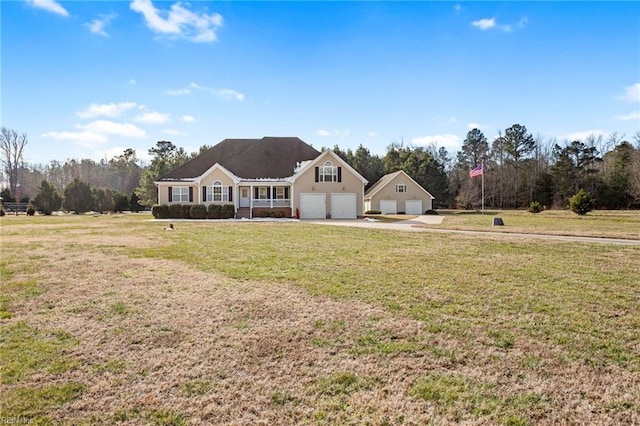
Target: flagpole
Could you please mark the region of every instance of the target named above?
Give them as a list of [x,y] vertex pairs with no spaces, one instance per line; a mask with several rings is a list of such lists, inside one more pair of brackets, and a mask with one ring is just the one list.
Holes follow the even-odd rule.
[[485,170],[484,163],[484,159],[481,164],[482,164],[482,204],[482,215],[484,215],[484,176]]

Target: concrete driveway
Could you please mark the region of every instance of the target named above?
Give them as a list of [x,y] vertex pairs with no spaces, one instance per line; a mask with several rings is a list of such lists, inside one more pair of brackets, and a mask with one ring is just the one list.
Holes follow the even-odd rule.
[[305,220],[304,222],[322,225],[337,226],[346,226],[373,229],[378,229],[393,230],[407,232],[419,232],[448,233],[502,238],[509,239],[537,239],[552,240],[568,242],[575,242],[605,244],[629,245],[633,246],[640,245],[640,240],[593,237],[519,233],[485,231],[457,230],[421,227],[415,226],[426,224],[435,225],[440,224],[444,221],[444,216],[431,215],[421,215],[411,219],[394,222],[385,222],[365,219],[349,220]]

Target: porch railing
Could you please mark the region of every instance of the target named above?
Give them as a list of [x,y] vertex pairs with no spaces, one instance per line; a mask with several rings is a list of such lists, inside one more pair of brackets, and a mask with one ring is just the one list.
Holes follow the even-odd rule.
[[[253,199],[253,207],[259,207],[268,208],[272,206],[275,207],[290,207],[290,199]],[[273,200],[273,205],[272,203]]]

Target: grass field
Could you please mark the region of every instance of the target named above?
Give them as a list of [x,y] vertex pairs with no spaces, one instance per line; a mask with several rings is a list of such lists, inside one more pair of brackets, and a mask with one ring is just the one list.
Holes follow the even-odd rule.
[[[640,214],[635,211],[594,211],[584,216],[580,216],[565,210],[549,210],[536,214],[532,214],[526,211],[506,211],[486,210],[483,215],[478,211],[455,211],[444,210],[439,213],[445,218],[441,225],[431,225],[427,227],[463,230],[485,231],[511,233],[527,233],[595,237],[604,237],[626,239],[640,239]],[[504,219],[506,226],[501,227],[492,226],[492,219],[497,216]],[[390,220],[400,220],[411,217],[402,215],[385,216]]]
[[[150,221],[146,215],[5,217],[0,220],[1,253],[0,268],[0,419],[35,424],[370,424],[374,425],[471,424],[533,425],[568,424],[640,424],[640,246],[515,239],[496,236],[425,233],[324,226],[300,222],[174,222],[177,230],[165,233],[166,222]],[[640,238],[640,212],[594,212],[582,219],[563,211],[529,215],[522,212],[498,212],[508,226],[503,231]],[[441,228],[491,230],[491,215],[447,213]]]

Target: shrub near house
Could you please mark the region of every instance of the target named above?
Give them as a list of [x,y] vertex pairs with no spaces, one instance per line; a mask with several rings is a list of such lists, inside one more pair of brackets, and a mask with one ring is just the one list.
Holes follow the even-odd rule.
[[212,204],[208,206],[201,204],[190,205],[174,204],[169,205],[165,204],[161,204],[152,206],[152,214],[155,219],[228,219],[234,217],[234,209],[232,204],[218,205]]

